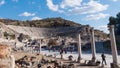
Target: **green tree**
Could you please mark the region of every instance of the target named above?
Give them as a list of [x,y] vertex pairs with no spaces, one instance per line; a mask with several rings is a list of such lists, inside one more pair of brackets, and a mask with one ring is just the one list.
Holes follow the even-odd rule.
[[115,33],[116,35],[120,35],[120,12],[115,16],[117,17],[112,17],[112,15],[109,19],[109,24],[107,25],[115,25]]
[[109,19],[109,24],[107,25],[115,25],[116,23],[116,18],[111,16]]
[[116,19],[115,30],[116,35],[120,35],[120,12],[116,15]]

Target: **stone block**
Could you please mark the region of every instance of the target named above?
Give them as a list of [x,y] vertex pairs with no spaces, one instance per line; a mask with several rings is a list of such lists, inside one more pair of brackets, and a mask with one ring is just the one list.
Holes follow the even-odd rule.
[[120,68],[119,64],[113,63],[111,63],[111,68]]
[[85,63],[85,60],[81,59],[78,61],[81,63]]
[[11,47],[8,46],[3,44],[0,44],[0,59],[3,59],[9,57],[11,53]]

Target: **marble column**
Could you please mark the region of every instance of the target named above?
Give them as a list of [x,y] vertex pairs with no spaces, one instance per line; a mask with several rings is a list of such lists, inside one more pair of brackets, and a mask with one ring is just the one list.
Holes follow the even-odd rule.
[[79,33],[78,36],[78,61],[81,60],[82,56],[81,45],[81,37]]
[[41,53],[41,44],[42,40],[40,38],[39,47],[39,53]]
[[96,59],[96,50],[95,45],[94,34],[94,30],[95,29],[91,28],[91,43],[92,55],[92,61],[95,61]]
[[15,43],[14,44],[15,48],[17,48],[17,44],[18,40],[17,34],[15,34]]
[[114,68],[118,68],[117,65],[118,67],[117,63],[118,65],[118,55],[117,50],[115,37],[114,30],[114,25],[110,25],[108,26],[109,28],[110,34],[111,46],[112,53],[113,61],[114,66],[113,64]]
[[15,60],[14,55],[12,55],[10,56],[11,62],[10,66],[11,64],[11,68],[15,68]]

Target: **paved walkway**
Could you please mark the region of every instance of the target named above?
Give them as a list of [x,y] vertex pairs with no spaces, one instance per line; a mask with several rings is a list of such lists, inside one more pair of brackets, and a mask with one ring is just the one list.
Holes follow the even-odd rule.
[[63,64],[71,64],[69,63],[75,64],[76,68],[109,68],[111,67],[103,66],[105,67],[99,66],[81,66],[80,63],[75,62],[71,61],[58,58],[50,57],[46,57],[50,59],[55,59],[59,62],[61,62]]

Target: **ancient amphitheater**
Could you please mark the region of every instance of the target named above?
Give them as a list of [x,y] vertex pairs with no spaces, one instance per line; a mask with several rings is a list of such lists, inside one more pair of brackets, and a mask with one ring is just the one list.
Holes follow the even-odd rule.
[[6,32],[14,34],[18,36],[18,35],[22,33],[22,34],[27,35],[32,39],[48,38],[60,36],[66,38],[66,37],[70,37],[68,39],[68,41],[71,37],[75,39],[74,40],[78,39],[76,38],[78,33],[79,33],[82,35],[80,36],[85,38],[82,38],[82,42],[85,43],[90,42],[89,38],[90,30],[89,30],[91,27],[87,25],[83,25],[80,27],[64,27],[50,28],[45,28],[31,27],[20,26],[10,25],[6,25],[2,23],[0,23],[0,25],[2,32],[5,32],[6,30]]
[[63,36],[67,35],[67,36],[71,35],[75,36],[77,33],[81,31],[85,34],[85,26],[79,27],[66,27],[52,28],[44,28],[30,27],[18,26],[10,25],[6,25],[6,27],[16,32],[17,33],[22,33],[26,35],[28,35],[33,38],[47,37],[55,36],[58,35]]

